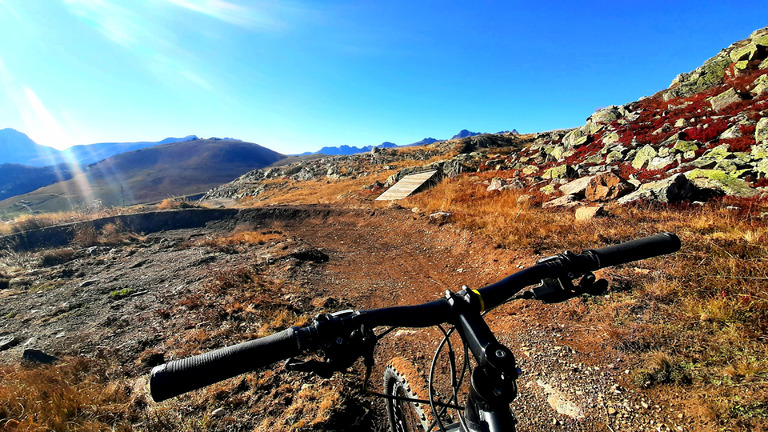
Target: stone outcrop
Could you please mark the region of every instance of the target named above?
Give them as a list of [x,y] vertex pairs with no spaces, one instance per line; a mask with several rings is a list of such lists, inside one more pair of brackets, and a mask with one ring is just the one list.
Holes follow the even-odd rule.
[[636,188],[624,179],[610,172],[606,172],[592,177],[585,188],[585,197],[590,201],[610,201],[622,197]]

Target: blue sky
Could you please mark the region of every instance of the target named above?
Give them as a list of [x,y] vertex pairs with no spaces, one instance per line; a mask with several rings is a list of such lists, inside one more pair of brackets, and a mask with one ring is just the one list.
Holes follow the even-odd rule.
[[26,133],[38,143],[57,147],[98,142],[158,140],[170,136],[232,137],[254,142],[287,154],[340,145],[375,145],[387,140],[404,145],[426,137],[447,138],[464,128],[481,132],[512,130],[531,132],[579,126],[597,107],[627,103],[667,87],[678,73],[690,71],[723,48],[768,24],[765,1],[690,1],[598,2],[436,1],[122,0],[0,0],[0,128],[11,127]]

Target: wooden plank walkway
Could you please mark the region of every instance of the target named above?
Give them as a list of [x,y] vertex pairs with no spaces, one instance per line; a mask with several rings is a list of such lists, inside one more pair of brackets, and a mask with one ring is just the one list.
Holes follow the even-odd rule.
[[375,200],[398,200],[407,197],[414,193],[425,183],[431,180],[436,175],[437,171],[436,170],[432,170],[419,173],[408,175],[403,178],[377,198]]

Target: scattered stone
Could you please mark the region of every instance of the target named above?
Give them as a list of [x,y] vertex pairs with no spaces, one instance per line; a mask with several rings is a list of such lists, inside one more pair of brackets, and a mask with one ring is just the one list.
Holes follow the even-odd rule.
[[312,299],[310,303],[313,307],[321,309],[331,309],[337,307],[339,303],[338,300],[331,297],[317,297]]
[[617,200],[619,204],[624,204],[643,199],[654,201],[667,203],[668,202],[672,203],[696,197],[697,188],[688,179],[684,174],[679,174],[672,177],[658,181],[644,184],[637,190]]
[[559,187],[560,192],[567,195],[571,195],[583,196],[588,184],[593,177],[587,176],[572,181],[563,185]]
[[329,260],[329,256],[325,253],[318,249],[312,248],[303,248],[288,255],[289,258],[293,258],[302,261],[316,262],[317,263],[322,262],[326,262]]
[[556,166],[545,171],[543,177],[547,179],[561,179],[572,178],[578,175],[576,171],[572,166],[564,164],[562,165]]
[[686,173],[686,177],[690,180],[692,180],[697,188],[711,191],[710,193],[714,195],[726,195],[742,197],[754,197],[758,192],[744,181],[734,175],[721,170],[713,169],[695,169]]
[[635,187],[624,179],[615,174],[610,172],[606,172],[597,175],[590,179],[585,190],[585,197],[590,201],[607,201],[616,199],[625,195],[633,191]]
[[449,212],[435,212],[437,213],[430,214],[428,219],[429,223],[437,224],[439,226],[449,222],[453,214]]
[[632,162],[632,167],[636,169],[642,169],[644,165],[652,160],[657,154],[656,149],[650,145],[647,144],[637,151]]
[[58,358],[36,349],[25,349],[22,355],[22,359],[32,363],[47,364],[51,364],[59,360]]
[[570,208],[579,205],[578,197],[574,195],[564,195],[564,196],[557,198],[547,202],[542,205],[543,208],[560,207]]
[[593,218],[607,215],[606,207],[600,206],[593,206],[591,207],[580,207],[576,209],[575,216],[576,221],[588,221],[593,219]]
[[16,337],[12,335],[7,335],[9,336],[4,336],[0,337],[0,351],[3,351],[11,348],[19,343],[19,341]]
[[218,408],[214,410],[213,410],[210,415],[214,418],[218,418],[222,417],[226,414],[224,408]]
[[617,120],[622,117],[622,113],[617,106],[613,105],[597,111],[588,118],[587,121],[596,123],[609,124]]
[[489,191],[500,190],[504,185],[504,184],[502,179],[498,177],[494,177],[491,181],[489,187],[488,185],[487,191]]
[[768,141],[768,117],[763,117],[757,122],[755,132],[755,141],[758,143],[763,143]]

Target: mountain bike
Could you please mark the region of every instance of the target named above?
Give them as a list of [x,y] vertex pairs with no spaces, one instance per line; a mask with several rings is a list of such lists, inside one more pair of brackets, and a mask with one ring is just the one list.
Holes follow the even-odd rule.
[[[674,252],[682,247],[679,238],[670,232],[655,235],[603,248],[586,250],[579,254],[567,252],[539,260],[536,264],[480,289],[463,288],[456,292],[447,291],[445,298],[419,305],[356,311],[350,310],[318,315],[312,324],[302,327],[292,327],[269,336],[157,366],[151,372],[150,393],[157,402],[287,359],[285,366],[288,370],[312,372],[322,377],[330,377],[335,371],[346,371],[357,359],[364,359],[367,384],[374,361],[374,350],[378,341],[400,327],[420,328],[438,326],[444,336],[437,349],[426,382],[406,359],[396,358],[389,362],[384,374],[384,393],[370,393],[385,398],[391,431],[431,430],[473,432],[514,431],[517,422],[509,406],[517,395],[516,379],[520,373],[512,351],[498,341],[483,318],[487,311],[515,299],[535,299],[550,303],[559,302],[585,294],[598,295],[607,290],[607,282],[595,279],[594,270]],[[435,387],[435,364],[442,349],[448,349],[450,390],[438,397]],[[457,363],[450,340],[453,333],[459,334],[463,347],[463,361]],[[298,360],[297,355],[322,352],[324,360]],[[456,421],[448,421],[447,410],[456,410]],[[464,387],[468,390],[462,407],[459,393]]]

